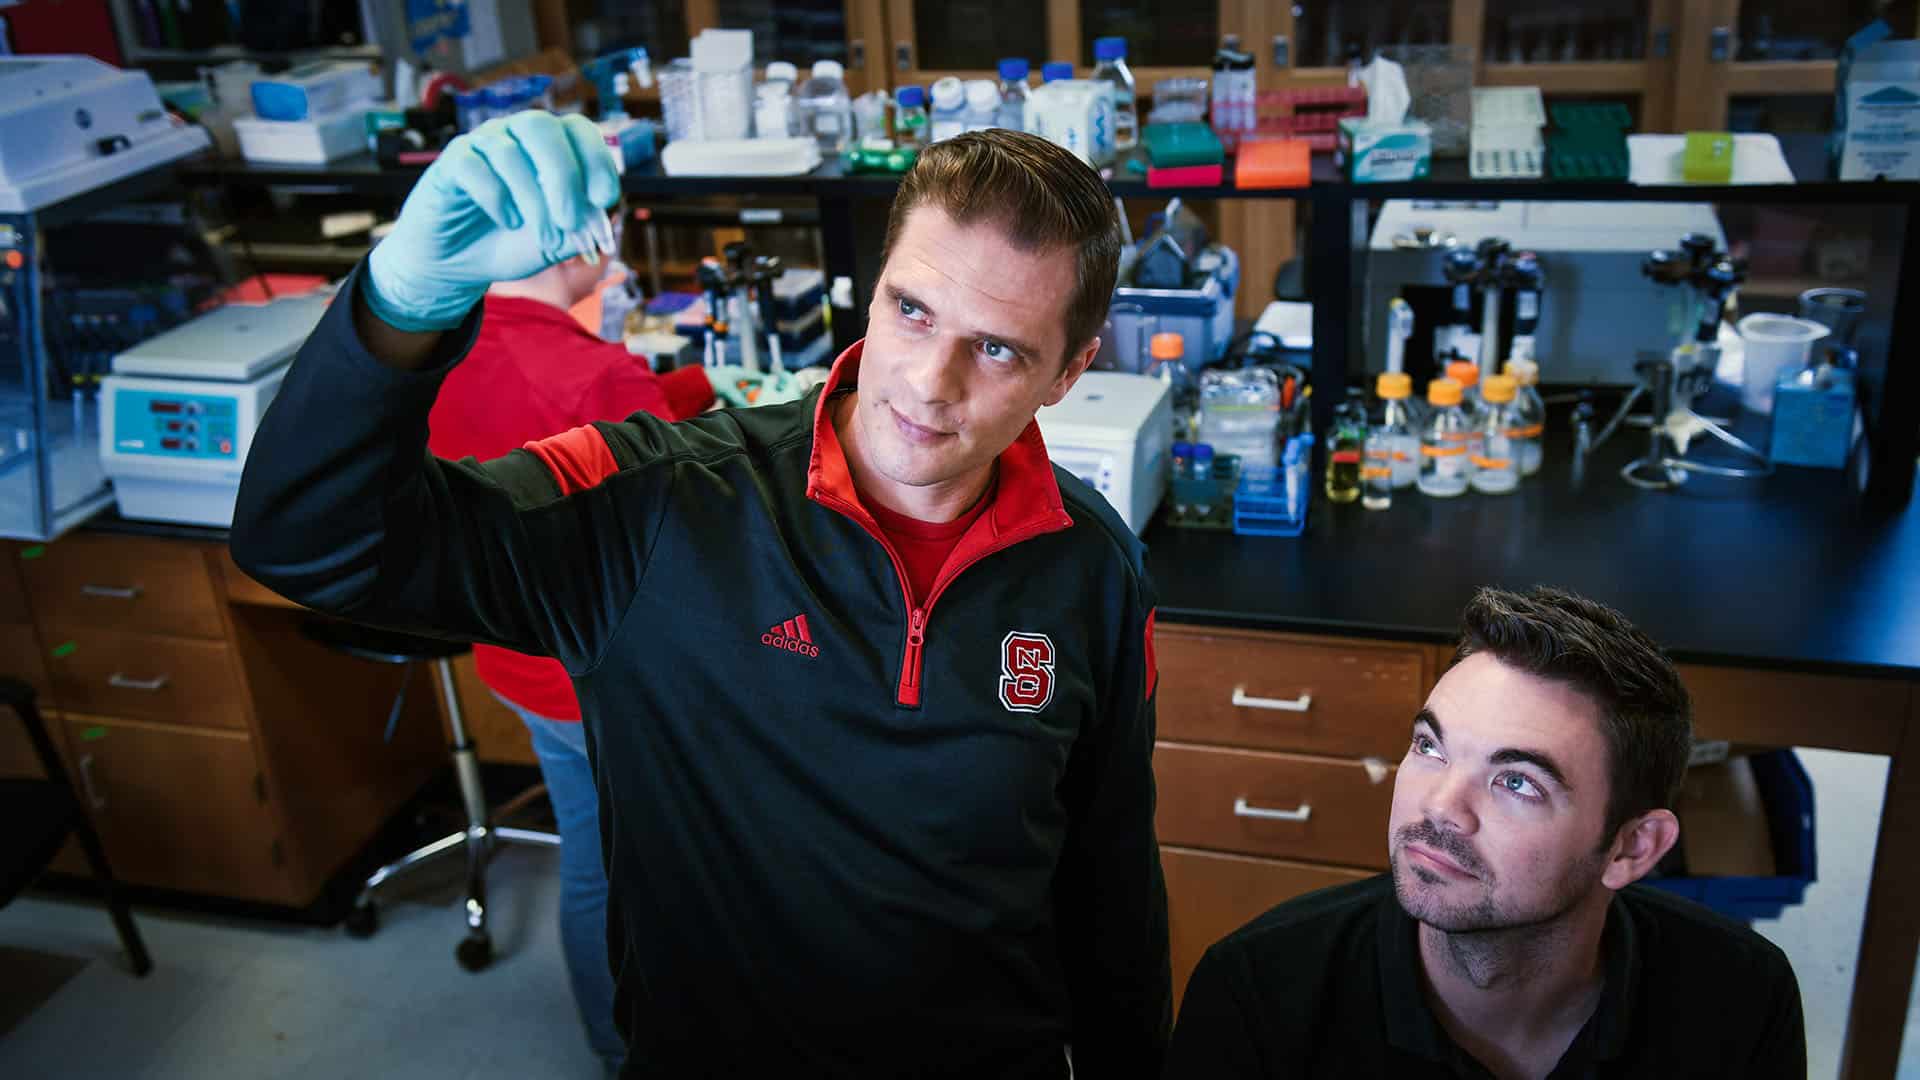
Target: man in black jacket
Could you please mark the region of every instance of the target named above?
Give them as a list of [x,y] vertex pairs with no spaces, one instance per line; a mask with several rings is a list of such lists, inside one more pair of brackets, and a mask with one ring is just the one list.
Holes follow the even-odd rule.
[[1170,998],[1165,898],[1153,828],[1153,597],[1136,540],[1097,494],[1049,464],[1033,413],[1061,399],[1091,361],[1117,268],[1118,225],[1110,195],[1089,168],[1045,141],[1004,130],[971,134],[929,148],[895,199],[866,340],[841,355],[822,390],[797,403],[666,424],[643,414],[558,435],[488,463],[429,456],[426,418],[441,381],[471,343],[486,282],[521,276],[577,252],[576,233],[618,188],[592,125],[529,112],[458,139],[418,182],[392,233],[353,276],[296,360],[251,449],[232,532],[241,567],[290,598],[349,618],[558,657],[576,682],[594,763],[611,891],[609,945],[629,1066],[668,1076],[1069,1076],[1152,1075],[1164,1050]]

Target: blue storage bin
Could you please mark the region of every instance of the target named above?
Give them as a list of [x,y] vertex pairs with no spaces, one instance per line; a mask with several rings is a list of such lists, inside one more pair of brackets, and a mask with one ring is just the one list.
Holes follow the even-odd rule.
[[1778,874],[1767,877],[1687,877],[1648,879],[1646,883],[1705,905],[1722,914],[1741,921],[1779,917],[1784,908],[1802,903],[1807,885],[1816,880],[1813,788],[1809,777],[1793,750],[1781,750],[1752,755],[1748,760],[1766,813]]

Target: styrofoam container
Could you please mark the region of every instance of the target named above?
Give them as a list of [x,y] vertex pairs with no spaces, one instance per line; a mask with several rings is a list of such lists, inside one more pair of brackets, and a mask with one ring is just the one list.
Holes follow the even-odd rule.
[[242,157],[251,162],[319,165],[363,151],[366,145],[364,118],[368,108],[360,106],[302,121],[277,121],[248,116],[235,118],[234,125]]
[[1741,395],[1743,407],[1764,414],[1770,414],[1773,407],[1775,385],[1781,372],[1807,366],[1814,344],[1830,334],[1829,328],[1813,321],[1789,316],[1755,313],[1742,318],[1736,326],[1743,340],[1745,368]]

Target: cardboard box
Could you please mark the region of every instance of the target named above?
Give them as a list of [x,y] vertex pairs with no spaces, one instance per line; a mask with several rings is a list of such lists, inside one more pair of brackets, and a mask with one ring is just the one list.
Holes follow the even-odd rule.
[[1431,127],[1423,121],[1411,120],[1395,124],[1374,124],[1363,118],[1348,117],[1340,120],[1335,160],[1349,180],[1357,183],[1406,181],[1426,178],[1430,171],[1432,148]]

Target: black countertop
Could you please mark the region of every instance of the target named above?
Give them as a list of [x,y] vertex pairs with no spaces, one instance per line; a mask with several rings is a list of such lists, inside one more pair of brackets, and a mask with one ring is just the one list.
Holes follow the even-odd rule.
[[1521,589],[1537,584],[1562,586],[1618,608],[1681,661],[1909,676],[1920,673],[1920,502],[1884,516],[1864,512],[1837,470],[1786,469],[1760,481],[1695,476],[1677,492],[1643,492],[1620,481],[1617,469],[1645,446],[1645,433],[1624,428],[1590,465],[1583,490],[1571,488],[1569,459],[1552,447],[1542,472],[1511,495],[1434,499],[1401,490],[1385,512],[1329,503],[1317,490],[1307,530],[1299,539],[1261,538],[1152,525],[1144,537],[1163,620],[1436,642],[1452,642],[1461,609],[1482,584]]
[[[1738,481],[1696,476],[1679,492],[1643,492],[1620,481],[1616,470],[1644,444],[1643,433],[1623,429],[1590,466],[1584,490],[1571,489],[1567,457],[1551,447],[1544,470],[1514,494],[1439,500],[1403,490],[1386,512],[1330,503],[1317,491],[1305,535],[1292,539],[1246,537],[1153,524],[1145,537],[1162,620],[1430,642],[1451,642],[1459,613],[1477,586],[1549,584],[1568,588],[1615,606],[1683,661],[1906,676],[1920,675],[1920,499],[1891,516],[1868,515],[1835,471],[1790,469],[1764,480]],[[88,530],[225,543],[227,530],[131,521],[109,511],[87,525]]]

